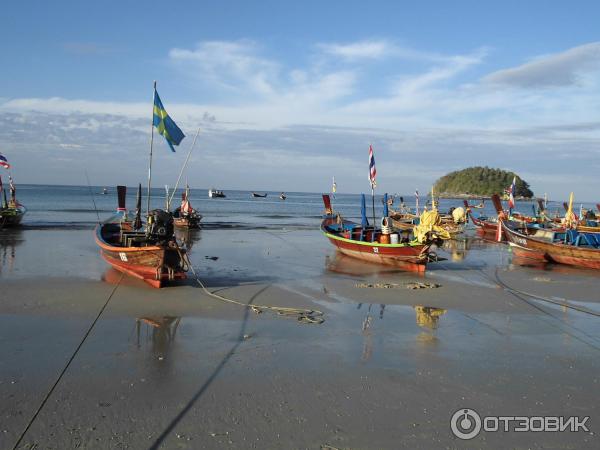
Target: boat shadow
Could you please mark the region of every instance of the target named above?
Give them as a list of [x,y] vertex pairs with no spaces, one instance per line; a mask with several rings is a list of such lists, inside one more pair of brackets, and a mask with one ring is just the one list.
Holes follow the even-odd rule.
[[[246,329],[251,308],[245,308],[244,313],[238,334],[235,343],[222,359],[205,381],[201,384],[196,392],[182,409],[171,421],[165,428],[154,442],[149,448],[153,450],[161,447],[165,440],[169,435],[193,407],[198,400],[200,400],[210,386],[217,378],[223,369],[234,355],[238,348],[245,340]],[[254,301],[269,286],[265,286],[253,295],[246,304],[251,305]]]

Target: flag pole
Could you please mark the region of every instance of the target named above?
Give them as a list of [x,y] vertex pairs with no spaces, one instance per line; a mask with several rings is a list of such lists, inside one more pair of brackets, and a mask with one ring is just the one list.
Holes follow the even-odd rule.
[[[375,216],[375,210],[374,191],[374,183],[371,183],[372,197],[372,206],[373,222],[373,226],[375,230],[375,223],[376,225]],[[373,235],[374,237],[374,234]]]
[[153,150],[154,121],[153,116],[154,118],[154,108],[156,97],[156,79],[153,85],[154,90],[153,95],[152,110],[151,133],[150,151],[149,160],[148,180],[147,201],[147,216],[149,216],[150,209],[151,191],[152,162]]
[[419,216],[419,196],[417,188],[415,191],[415,200],[416,208],[415,206],[416,211],[416,215]]
[[[197,138],[200,132],[200,126],[197,131],[185,161],[182,167],[177,180],[173,191],[169,199],[169,204],[171,204],[174,196],[176,192],[183,173],[187,165],[192,152],[195,146]],[[187,181],[186,184],[187,186]]]

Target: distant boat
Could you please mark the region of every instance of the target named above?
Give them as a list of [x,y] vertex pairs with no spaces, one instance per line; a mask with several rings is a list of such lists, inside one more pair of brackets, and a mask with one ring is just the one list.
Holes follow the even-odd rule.
[[286,198],[286,195],[282,192],[279,197],[281,200],[286,200],[287,196]]
[[0,228],[7,226],[17,226],[20,224],[23,217],[28,210],[16,200],[16,190],[11,177],[10,186],[10,201],[7,200],[6,191],[3,186],[0,178],[0,192],[2,196],[0,200]]
[[481,209],[485,207],[484,199],[482,199],[480,203],[476,205],[468,205],[468,208]]
[[106,188],[104,188],[102,192],[102,195],[107,195],[108,193],[108,189]]
[[225,198],[226,196],[223,191],[218,190],[210,188],[208,192],[208,197],[211,198]]
[[254,192],[252,192],[252,197],[261,198],[266,198],[268,194],[267,193],[261,194]]
[[182,194],[182,199],[181,206],[176,209],[174,213],[174,226],[180,228],[196,229],[200,227],[200,221],[202,217],[191,205],[189,198],[189,186],[186,186],[185,190]]

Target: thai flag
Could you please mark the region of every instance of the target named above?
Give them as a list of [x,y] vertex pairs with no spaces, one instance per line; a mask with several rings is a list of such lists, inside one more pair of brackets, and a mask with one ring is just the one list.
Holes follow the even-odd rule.
[[9,168],[11,167],[6,158],[1,153],[0,156],[0,166],[1,166],[7,169],[11,169]]
[[508,205],[510,209],[514,208],[515,206],[515,201],[514,197],[516,190],[516,177],[514,177],[511,185],[509,189],[509,198]]
[[369,149],[369,179],[372,187],[373,189],[376,185],[376,173],[375,161],[372,147],[370,144]]

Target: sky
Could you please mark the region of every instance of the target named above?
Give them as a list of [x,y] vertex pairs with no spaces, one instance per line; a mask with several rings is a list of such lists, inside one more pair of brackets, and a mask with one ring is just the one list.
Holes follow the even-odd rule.
[[231,189],[317,192],[329,190],[334,175],[340,192],[368,192],[368,147],[373,146],[377,168],[378,191],[409,194],[416,190],[427,191],[437,178],[448,172],[475,165],[498,167],[516,172],[529,183],[536,194],[564,200],[571,190],[581,200],[600,202],[600,2],[503,1],[499,2],[464,1],[259,1],[97,2],[33,0],[3,4],[0,38],[4,44],[0,74],[0,152],[10,160],[16,182],[46,184],[85,184],[86,169],[93,185],[135,184],[146,180],[151,131],[153,80],[167,111],[187,136],[173,155],[160,135],[154,141],[153,183],[173,185],[198,130],[198,138],[185,176],[192,187]]

